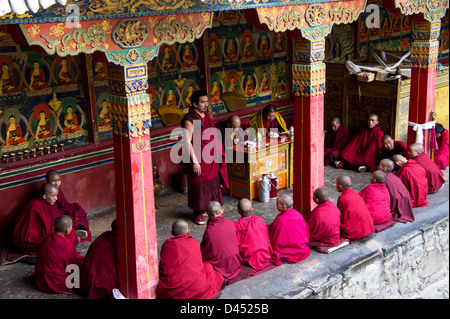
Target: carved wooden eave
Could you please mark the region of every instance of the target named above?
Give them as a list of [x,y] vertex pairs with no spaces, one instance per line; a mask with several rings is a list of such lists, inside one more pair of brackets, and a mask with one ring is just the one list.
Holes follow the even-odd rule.
[[424,18],[428,21],[435,21],[440,19],[445,16],[446,11],[448,8],[449,0],[394,0],[396,8],[400,9],[401,13],[405,15],[410,15],[422,13]]

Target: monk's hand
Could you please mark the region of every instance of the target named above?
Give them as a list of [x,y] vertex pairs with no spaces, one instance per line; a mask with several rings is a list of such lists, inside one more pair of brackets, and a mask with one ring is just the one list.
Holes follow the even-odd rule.
[[199,163],[194,163],[193,166],[194,174],[198,176],[201,174],[201,167]]

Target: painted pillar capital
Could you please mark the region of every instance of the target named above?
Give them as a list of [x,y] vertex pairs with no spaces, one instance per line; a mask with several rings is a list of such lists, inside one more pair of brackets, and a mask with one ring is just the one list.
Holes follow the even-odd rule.
[[413,42],[411,48],[411,59],[412,67],[425,69],[432,68],[436,68],[439,50],[439,36],[441,24],[440,19],[435,21],[413,21],[411,26],[412,28],[412,34]]

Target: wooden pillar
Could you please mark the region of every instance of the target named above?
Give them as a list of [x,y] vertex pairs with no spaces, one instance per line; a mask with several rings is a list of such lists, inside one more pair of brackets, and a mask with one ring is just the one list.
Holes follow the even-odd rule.
[[[409,121],[419,124],[423,124],[432,121],[431,113],[434,111],[435,99],[435,92],[436,72],[439,44],[438,40],[441,24],[440,20],[430,22],[425,20],[412,22],[412,29],[413,41],[411,51],[411,65],[412,63],[409,109]],[[407,143],[409,145],[415,142],[416,136],[416,132],[410,127],[408,128]],[[429,143],[429,130],[424,130],[424,144],[425,152],[430,156]]]
[[294,97],[294,157],[293,188],[294,208],[303,214],[312,210],[316,205],[311,198],[316,188],[324,186],[324,136],[323,132],[324,124],[323,118],[324,114],[325,72],[325,64],[322,62],[324,58],[325,42],[324,38],[312,41],[306,40],[293,40],[293,55],[294,62],[292,66],[292,78]]
[[150,139],[150,109],[149,96],[146,92],[148,87],[147,78],[147,63],[124,66],[118,66],[110,64],[108,68],[108,76],[111,93],[111,123],[114,133],[117,230],[118,238],[118,264],[120,291],[126,297],[136,299],[156,298],[155,294],[158,281],[158,256],[156,234],[155,209],[153,183],[152,161]]

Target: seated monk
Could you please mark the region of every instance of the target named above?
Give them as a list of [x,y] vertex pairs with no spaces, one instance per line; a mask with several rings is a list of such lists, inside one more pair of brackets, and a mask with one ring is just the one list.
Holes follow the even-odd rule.
[[209,299],[217,296],[225,279],[220,272],[216,271],[209,262],[203,262],[200,245],[190,234],[190,230],[187,223],[183,220],[177,220],[172,225],[172,229],[171,233],[173,237],[167,239],[161,247],[159,271],[159,282],[157,286],[157,298],[162,299]]
[[103,233],[90,245],[80,269],[80,293],[89,299],[114,299],[112,290],[119,287],[117,259],[117,240],[116,219],[111,224],[111,230]]
[[[50,214],[50,207],[56,203],[58,191],[58,188],[52,184],[48,183],[44,183],[41,188],[40,197],[33,199],[27,203],[18,215],[15,221],[13,231],[13,242],[16,249],[22,253],[32,255],[36,255],[39,246],[48,236],[54,232],[54,225],[51,221]],[[72,232],[68,236],[68,238],[75,248],[79,242],[79,239],[75,233],[75,232],[72,228]]]
[[271,257],[273,252],[268,234],[267,228],[262,218],[251,214],[253,211],[252,204],[249,199],[244,198],[239,201],[237,211],[241,217],[240,219],[235,222],[237,236],[238,242],[239,252],[244,264],[248,265],[257,271],[262,269],[270,263]]
[[275,106],[272,104],[267,104],[262,110],[255,114],[250,118],[248,123],[248,127],[246,131],[250,139],[254,139],[259,131],[263,137],[270,136],[270,132],[281,133],[287,131],[287,127],[285,122],[283,118],[276,110]]
[[70,265],[80,266],[84,258],[80,253],[76,251],[72,243],[67,237],[72,231],[72,221],[70,217],[66,215],[61,215],[56,218],[55,223],[55,232],[50,235],[44,240],[40,246],[36,256],[35,273],[36,281],[38,286],[42,291],[50,293],[62,293],[73,294],[73,288],[67,287],[66,280],[70,273],[66,272],[66,267]]
[[340,211],[336,206],[329,198],[329,192],[324,188],[317,188],[313,194],[313,200],[318,206],[314,208],[310,214],[305,215],[305,219],[308,225],[310,234],[310,247],[314,249],[329,248],[339,245],[343,241],[340,237]]
[[241,122],[240,117],[236,115],[233,115],[229,117],[227,121],[226,126],[223,130],[222,134],[224,147],[229,147],[234,145],[243,144],[243,143],[247,138],[246,133],[245,135],[244,131],[241,126]]
[[440,123],[436,123],[435,128],[436,137],[437,139],[438,149],[434,151],[434,156],[433,160],[441,170],[445,170],[449,163],[449,134],[448,130],[444,128]]
[[206,211],[208,216],[208,223],[202,239],[201,246],[203,261],[211,263],[215,270],[219,271],[227,280],[230,280],[237,276],[240,272],[242,267],[242,260],[239,254],[238,242],[236,232],[235,223],[223,217],[223,210],[219,202],[215,201],[212,201],[208,203]]
[[324,167],[338,160],[340,153],[345,147],[350,139],[350,135],[345,127],[341,125],[340,119],[337,117],[333,117],[330,122],[330,129],[328,129],[325,135],[324,156]]
[[[55,170],[49,170],[46,174],[46,182],[55,185],[58,189],[58,195],[56,205],[50,206],[50,211],[52,223],[56,217],[62,214],[69,215],[72,219],[73,223],[73,227],[76,231],[77,235],[84,241],[91,241],[91,233],[89,229],[89,223],[87,219],[87,215],[83,208],[77,203],[69,203],[66,198],[61,188],[61,177],[59,173]],[[84,230],[86,232],[81,232]]]
[[293,199],[291,195],[287,194],[282,194],[277,197],[277,208],[280,213],[275,218],[273,222],[268,227],[269,236],[273,250],[272,262],[276,265],[281,265],[281,263],[297,263],[307,258],[310,254],[309,239],[310,235],[307,223],[299,212],[293,208]]
[[427,176],[428,186],[428,194],[436,192],[442,187],[445,182],[444,178],[443,173],[436,164],[436,163],[432,161],[428,155],[424,153],[424,149],[422,144],[416,143],[412,143],[409,148],[409,154],[410,158],[416,160],[425,170]]
[[370,180],[371,184],[362,189],[359,194],[364,201],[372,216],[376,231],[382,230],[396,223],[391,220],[392,216],[390,208],[390,195],[388,190],[385,184],[386,182],[386,174],[380,170],[376,170],[376,171],[372,173]]
[[337,177],[336,182],[336,189],[341,194],[338,199],[337,206],[341,213],[341,224],[340,228],[341,232],[341,237],[351,241],[355,241],[369,235],[375,231],[373,218],[364,201],[356,191],[352,189],[352,182],[350,177],[346,175]]
[[374,114],[370,114],[368,118],[367,127],[360,130],[350,141],[340,154],[341,161],[336,161],[335,163],[336,167],[341,168],[357,169],[360,172],[364,172],[374,166],[378,155],[382,145],[381,142],[381,137],[383,136],[383,132],[379,125],[378,115]]
[[[382,147],[379,155],[374,166],[370,168],[372,172],[378,169],[378,166],[381,160],[386,158],[392,160],[392,156],[396,154],[399,154],[406,157],[407,152],[407,148],[406,143],[405,143],[401,141],[394,141],[394,140],[390,135],[387,134],[383,135],[381,139]],[[394,166],[395,170],[399,168]]]
[[408,160],[404,157],[396,153],[393,157],[394,163],[400,167],[395,175],[399,178],[408,190],[410,194],[411,203],[413,207],[422,207],[428,205],[427,195],[428,191],[428,184],[425,170],[416,160],[412,159]]
[[413,222],[415,219],[411,202],[410,194],[408,190],[399,178],[395,175],[392,172],[394,168],[394,162],[389,159],[384,159],[380,161],[378,169],[382,171],[386,174],[386,186],[389,192],[390,196],[390,209],[394,220],[399,222],[406,223],[406,221]]

